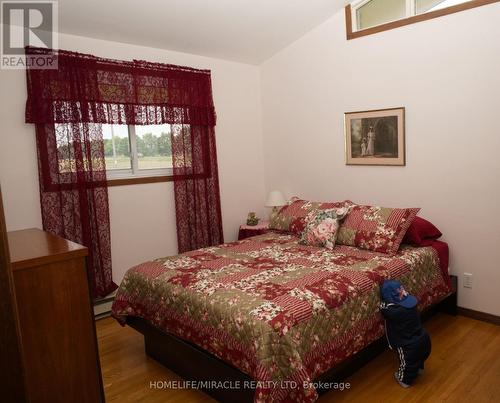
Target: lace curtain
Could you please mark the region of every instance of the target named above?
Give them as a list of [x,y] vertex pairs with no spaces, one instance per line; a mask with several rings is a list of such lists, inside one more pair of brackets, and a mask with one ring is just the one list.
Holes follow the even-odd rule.
[[142,61],[118,61],[72,52],[27,47],[26,55],[53,55],[57,57],[58,69],[27,69],[27,87],[26,122],[36,124],[42,214],[44,229],[83,244],[89,248],[88,264],[95,296],[106,295],[117,286],[112,282],[111,269],[108,200],[101,124],[151,125],[168,123],[176,126],[172,133],[173,168],[178,242],[179,253],[223,242],[214,126],[216,117],[212,96],[210,71]]
[[40,194],[43,228],[47,231],[86,246],[88,250],[87,264],[92,293],[94,298],[106,296],[117,288],[112,278],[108,197],[101,126],[97,124],[87,123],[37,124],[36,128],[39,174]]
[[197,126],[182,125],[174,127],[172,134],[172,148],[176,213],[178,248],[180,253],[191,250],[223,243],[223,239],[216,153],[215,132],[213,127],[207,126]]

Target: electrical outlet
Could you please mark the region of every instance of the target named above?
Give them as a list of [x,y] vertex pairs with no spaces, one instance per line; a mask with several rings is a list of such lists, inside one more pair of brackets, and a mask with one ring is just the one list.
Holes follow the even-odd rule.
[[472,273],[464,273],[463,276],[463,287],[468,288],[472,288],[473,282],[473,277]]

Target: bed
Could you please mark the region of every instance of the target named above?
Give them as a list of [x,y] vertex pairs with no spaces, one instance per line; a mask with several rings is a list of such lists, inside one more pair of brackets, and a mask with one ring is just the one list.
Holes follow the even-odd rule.
[[379,312],[379,285],[385,278],[398,278],[419,300],[419,309],[425,310],[450,296],[452,290],[447,268],[447,245],[438,241],[426,247],[401,246],[394,256],[343,245],[330,249],[301,245],[295,234],[273,231],[245,240],[197,250],[140,264],[127,272],[118,290],[112,310],[113,316],[123,324],[129,324],[146,335],[146,352],[189,379],[231,379],[231,384],[200,386],[218,398],[234,400],[235,396],[260,402],[290,401],[311,402],[318,398],[316,381],[381,342],[384,331],[383,320]]

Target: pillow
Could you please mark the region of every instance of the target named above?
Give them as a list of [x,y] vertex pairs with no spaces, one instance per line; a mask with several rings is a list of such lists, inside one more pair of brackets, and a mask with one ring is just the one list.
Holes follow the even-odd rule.
[[354,246],[376,252],[386,253],[393,256],[398,250],[402,240],[406,232],[420,209],[418,208],[408,208],[404,209],[356,205],[351,208],[348,215],[342,223],[338,234],[337,243],[350,246]]
[[406,233],[403,239],[402,243],[415,245],[418,246],[428,246],[432,241],[437,239],[442,236],[442,233],[430,222],[420,217],[416,216],[414,220],[411,224]]
[[271,218],[269,228],[281,231],[288,231],[298,235],[305,229],[305,220],[310,211],[349,207],[355,204],[348,200],[340,202],[315,202],[299,199],[297,199],[292,201],[287,205],[281,208],[277,213],[272,215]]
[[299,243],[310,246],[325,247],[332,250],[335,246],[337,235],[340,224],[340,220],[347,214],[348,210],[347,208],[334,209],[317,210],[311,211],[305,219],[305,227],[301,234]]

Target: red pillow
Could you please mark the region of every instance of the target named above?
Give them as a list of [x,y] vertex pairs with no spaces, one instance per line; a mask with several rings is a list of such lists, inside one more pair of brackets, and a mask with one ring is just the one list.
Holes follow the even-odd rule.
[[420,217],[416,216],[407,231],[403,239],[402,243],[415,245],[418,246],[428,246],[432,240],[435,240],[442,236],[442,233],[430,222]]

